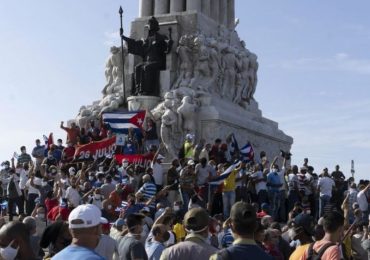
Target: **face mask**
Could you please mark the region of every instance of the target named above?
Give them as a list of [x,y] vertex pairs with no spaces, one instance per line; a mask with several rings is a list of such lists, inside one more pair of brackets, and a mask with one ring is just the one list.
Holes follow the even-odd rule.
[[276,173],[277,171],[277,169],[272,169],[272,172]]
[[11,245],[13,244],[14,240],[5,248],[0,248],[0,255],[1,255],[3,259],[8,260],[14,260],[18,253],[19,247],[16,249],[12,248]]
[[215,229],[217,233],[220,232],[221,228],[218,224],[215,228]]
[[92,181],[94,180],[94,177],[93,176],[89,176],[89,180]]
[[180,209],[180,207],[178,206],[174,206],[173,209],[175,211],[179,211]]
[[295,236],[296,238],[296,233],[294,229],[292,227],[290,230],[289,228],[288,234],[290,239],[293,240],[294,240]]
[[81,191],[85,191],[85,187],[82,185],[79,186]]
[[41,183],[43,187],[47,186],[49,184],[45,181],[41,181],[43,182]]
[[[94,196],[96,200],[100,200],[101,199],[101,195],[99,194],[95,194],[95,196]],[[109,209],[109,206],[108,207]]]
[[45,214],[44,213],[40,213],[36,215],[37,218],[41,220],[44,220],[45,218]]
[[179,165],[176,169],[177,172],[181,171],[182,167],[180,166]]
[[128,163],[126,162],[121,165],[125,168],[128,166]]
[[108,207],[108,210],[110,210],[112,209],[112,205],[108,205],[107,209]]
[[101,167],[100,165],[99,170],[101,173],[104,169],[104,167],[102,166]]
[[60,142],[58,142],[58,146],[62,146],[62,143]]

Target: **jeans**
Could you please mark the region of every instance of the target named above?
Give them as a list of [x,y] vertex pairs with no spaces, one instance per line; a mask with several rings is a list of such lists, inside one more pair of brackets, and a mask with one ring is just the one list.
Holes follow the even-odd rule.
[[258,201],[257,201],[259,205],[262,205],[262,203],[268,203],[268,194],[266,190],[260,190],[258,193],[257,198],[258,196]]
[[319,217],[322,217],[324,214],[324,208],[330,201],[330,199],[331,197],[327,195],[321,195],[319,201]]
[[280,192],[278,191],[270,191],[268,192],[269,196],[270,210],[273,218],[276,222],[279,216],[279,210],[281,201],[280,198]]
[[226,191],[228,192],[223,192],[223,211],[225,219],[229,217],[231,208],[232,206],[235,202],[235,191]]

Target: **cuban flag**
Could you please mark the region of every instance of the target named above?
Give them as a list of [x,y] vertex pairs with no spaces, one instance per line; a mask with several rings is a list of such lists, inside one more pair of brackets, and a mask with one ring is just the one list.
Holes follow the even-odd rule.
[[232,133],[230,137],[231,139],[230,155],[233,156],[239,152],[239,147],[236,139],[234,133]]
[[239,166],[241,162],[238,160],[235,162],[229,167],[220,175],[216,178],[210,182],[208,183],[211,185],[218,185],[222,183],[225,179],[229,177],[229,176],[232,172],[235,169]]
[[240,154],[242,158],[242,160],[244,160],[253,161],[254,157],[254,151],[252,146],[249,141],[247,144],[240,149]]
[[120,112],[112,113],[106,113],[102,114],[103,123],[113,132],[116,133],[126,134],[128,133],[128,129],[132,127],[136,130],[138,130],[142,129],[146,114],[146,111],[135,111],[137,112],[118,113]]

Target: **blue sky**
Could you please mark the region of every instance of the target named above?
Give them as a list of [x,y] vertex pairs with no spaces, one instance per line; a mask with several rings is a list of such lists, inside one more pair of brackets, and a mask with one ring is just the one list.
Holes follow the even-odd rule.
[[[268,1],[236,0],[236,15],[240,20],[237,30],[249,49],[258,55],[260,66],[258,74],[259,80],[256,97],[264,116],[279,122],[280,128],[294,138],[293,153],[293,163],[300,164],[306,156],[319,173],[325,166],[332,170],[338,163],[349,177],[350,161],[354,158],[357,178],[365,178],[370,168],[369,154],[370,144],[369,118],[370,112],[370,19],[368,15],[370,3],[364,0],[349,2],[344,0],[310,1]],[[0,119],[2,123],[2,138],[0,142],[0,160],[7,159],[24,144],[31,150],[35,140],[52,131],[57,138],[66,136],[59,128],[59,123],[75,117],[80,106],[89,104],[101,97],[100,92],[104,85],[104,65],[109,53],[109,46],[119,43],[117,32],[119,25],[118,9],[121,4],[124,9],[124,28],[129,31],[130,23],[138,14],[138,1],[126,0],[53,1],[41,0],[33,1],[0,1],[0,90]]]

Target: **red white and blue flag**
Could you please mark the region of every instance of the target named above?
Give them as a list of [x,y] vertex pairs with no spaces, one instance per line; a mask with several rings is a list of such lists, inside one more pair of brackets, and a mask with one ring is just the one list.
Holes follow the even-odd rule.
[[242,160],[244,160],[253,161],[254,159],[254,151],[252,146],[249,141],[247,144],[240,149],[240,154],[242,158]]
[[128,129],[131,128],[136,129],[134,130],[142,129],[143,125],[145,119],[146,111],[135,111],[137,112],[118,113],[120,112],[110,113],[106,113],[102,114],[103,123],[113,132],[116,133],[126,134],[128,133]]

